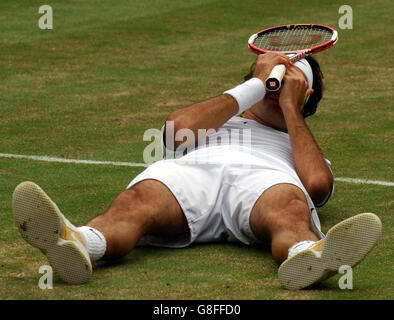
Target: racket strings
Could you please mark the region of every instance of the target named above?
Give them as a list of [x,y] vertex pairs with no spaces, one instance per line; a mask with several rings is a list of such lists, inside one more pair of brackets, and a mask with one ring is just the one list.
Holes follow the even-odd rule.
[[265,50],[278,51],[295,51],[319,45],[328,41],[331,39],[332,33],[328,31],[320,29],[297,29],[289,30],[283,29],[281,30],[275,30],[261,35],[256,38],[253,44],[257,47]]

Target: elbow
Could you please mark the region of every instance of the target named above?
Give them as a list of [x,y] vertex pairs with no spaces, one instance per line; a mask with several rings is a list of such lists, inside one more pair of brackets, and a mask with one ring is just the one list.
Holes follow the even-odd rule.
[[312,200],[315,204],[320,204],[324,202],[327,198],[331,192],[334,180],[332,175],[330,172],[330,174],[312,177],[305,187]]
[[174,131],[174,137],[178,131],[182,129],[188,128],[188,125],[182,115],[177,113],[177,111],[174,111],[167,116],[165,124],[166,124],[166,128],[172,128],[170,129]]
[[176,114],[176,112],[173,112],[169,114],[165,120],[165,123],[166,127],[170,127],[175,128],[175,123],[178,124],[179,122],[179,118]]
[[190,132],[189,125],[185,119],[175,111],[167,116],[165,124],[165,133],[164,135],[166,143],[166,147],[171,150],[177,150],[178,147],[183,144],[189,144],[192,139]]

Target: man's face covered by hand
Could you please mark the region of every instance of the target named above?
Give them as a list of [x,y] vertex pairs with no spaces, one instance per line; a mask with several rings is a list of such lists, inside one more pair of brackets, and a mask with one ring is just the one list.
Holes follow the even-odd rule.
[[307,79],[304,73],[296,66],[291,65],[287,67],[285,76],[281,88],[277,91],[268,91],[267,89],[265,96],[262,101],[253,106],[250,110],[263,124],[276,128],[283,131],[287,131],[287,125],[286,125],[283,113],[283,107],[288,108],[297,108],[298,112],[302,112],[304,106],[304,102],[307,96],[313,91],[309,89]]

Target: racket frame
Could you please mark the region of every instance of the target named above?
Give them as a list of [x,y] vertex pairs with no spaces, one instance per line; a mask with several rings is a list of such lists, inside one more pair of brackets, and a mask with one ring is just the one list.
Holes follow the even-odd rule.
[[[318,24],[292,24],[288,25],[281,25],[264,29],[250,36],[248,40],[248,46],[251,51],[257,54],[262,54],[270,52],[282,53],[287,54],[296,54],[301,52],[305,52],[306,56],[322,51],[332,46],[337,42],[338,38],[338,34],[336,30],[326,25]],[[316,46],[298,50],[281,51],[279,50],[269,50],[263,49],[256,47],[253,43],[258,36],[271,30],[278,29],[278,30],[283,29],[290,30],[298,28],[302,28],[303,26],[308,27],[315,27],[323,29],[328,29],[332,31],[331,39],[321,44]]]
[[[290,24],[288,25],[283,25],[267,28],[260,31],[250,36],[248,40],[248,46],[251,51],[257,54],[264,54],[270,52],[280,53],[287,54],[293,54],[290,58],[290,63],[292,64],[301,59],[305,57],[319,52],[329,48],[337,42],[338,38],[338,34],[336,30],[326,25],[318,24]],[[323,43],[316,46],[311,47],[298,50],[287,50],[289,51],[271,50],[263,49],[256,47],[253,43],[257,37],[264,33],[267,33],[267,31],[278,30],[287,30],[300,29],[304,28],[307,29],[312,28],[320,28],[325,30],[329,29],[332,33],[331,39]],[[276,91],[280,88],[282,79],[286,70],[279,65],[275,67],[266,81],[266,86],[268,90],[272,91]]]

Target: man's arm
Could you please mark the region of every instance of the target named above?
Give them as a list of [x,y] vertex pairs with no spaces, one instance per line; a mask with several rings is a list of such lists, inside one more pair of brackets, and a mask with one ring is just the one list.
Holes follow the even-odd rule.
[[[192,130],[196,139],[198,136],[198,129],[218,129],[229,119],[235,115],[238,111],[238,105],[235,99],[228,95],[222,94],[202,102],[196,103],[184,108],[174,111],[167,117],[166,121],[173,121],[174,125],[174,137],[178,131],[185,128]],[[177,148],[184,141],[174,141],[174,148]]]
[[[173,112],[167,117],[166,121],[173,121],[174,125],[174,137],[178,130],[185,128],[192,130],[196,139],[198,138],[198,129],[213,129],[217,130],[219,128],[232,117],[239,113],[239,107],[237,102],[231,95],[225,94],[220,95],[202,102],[196,103]],[[274,66],[281,63],[287,66],[289,65],[289,60],[287,56],[278,54],[267,53],[263,55],[258,56],[254,73],[254,77],[258,78],[264,83],[269,74]],[[174,149],[185,141],[174,141]]]
[[315,204],[321,203],[326,199],[332,188],[333,182],[333,176],[319,148],[303,118],[302,114],[302,110],[306,97],[314,91],[308,88],[307,82],[303,76],[289,68],[284,78],[284,84],[280,93],[279,102],[281,108],[285,119],[292,147],[297,173],[305,188]]

